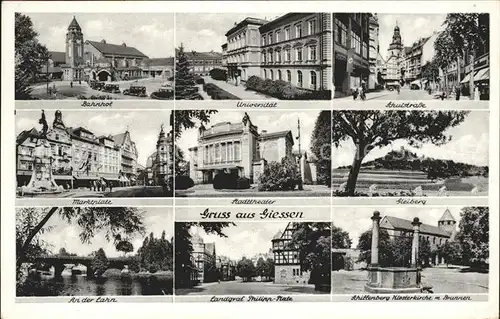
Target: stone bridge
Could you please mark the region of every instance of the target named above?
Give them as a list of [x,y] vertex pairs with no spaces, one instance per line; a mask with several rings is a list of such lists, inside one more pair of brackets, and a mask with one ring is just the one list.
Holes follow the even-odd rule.
[[[55,277],[60,277],[63,271],[66,267],[65,265],[71,264],[78,265],[82,265],[86,266],[87,270],[87,276],[90,277],[94,276],[94,272],[91,265],[93,257],[72,256],[64,256],[55,255],[51,256],[40,256],[35,259],[36,262],[42,262],[54,267],[55,272],[54,273]],[[112,257],[108,259],[108,269],[111,268],[123,269],[127,263],[128,258],[120,257]]]

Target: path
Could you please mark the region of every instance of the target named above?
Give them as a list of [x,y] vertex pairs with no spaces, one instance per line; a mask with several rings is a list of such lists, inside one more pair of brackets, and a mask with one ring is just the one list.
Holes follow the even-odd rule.
[[232,84],[222,81],[215,80],[208,76],[203,77],[206,83],[212,83],[216,85],[220,88],[238,97],[243,100],[277,100],[276,98],[272,97],[259,93],[250,90],[246,90],[244,84],[240,84],[239,86],[235,86]]

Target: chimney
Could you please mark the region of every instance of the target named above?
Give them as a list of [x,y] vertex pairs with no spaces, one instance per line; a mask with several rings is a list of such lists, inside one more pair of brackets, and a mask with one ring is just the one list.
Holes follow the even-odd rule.
[[126,43],[124,41],[122,44],[123,47],[126,47]]
[[106,40],[104,39],[103,38],[100,42],[104,44],[106,44]]

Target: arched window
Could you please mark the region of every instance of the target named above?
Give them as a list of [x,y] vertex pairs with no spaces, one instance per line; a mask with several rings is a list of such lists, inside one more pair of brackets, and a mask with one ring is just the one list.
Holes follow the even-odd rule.
[[316,71],[311,71],[310,74],[311,83],[310,86],[311,89],[316,90],[317,88],[317,76],[315,72]]
[[266,69],[262,70],[264,71],[264,79],[267,79],[267,70]]
[[286,71],[287,75],[287,79],[286,80],[291,83],[291,71],[289,70]]
[[297,71],[297,86],[302,87],[303,87],[303,75],[301,71]]
[[273,80],[274,80],[274,77],[273,70],[270,70],[270,79]]
[[277,73],[277,78],[278,80],[282,80],[282,75],[281,70],[278,70]]

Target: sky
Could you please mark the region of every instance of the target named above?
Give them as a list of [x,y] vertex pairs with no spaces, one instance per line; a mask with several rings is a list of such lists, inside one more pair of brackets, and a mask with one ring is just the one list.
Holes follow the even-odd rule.
[[[77,111],[63,110],[62,115],[63,121],[66,127],[77,127],[81,126],[93,132],[97,137],[101,135],[115,135],[123,133],[128,129],[132,140],[136,145],[138,152],[138,163],[145,166],[147,159],[152,153],[156,151],[156,144],[162,122],[166,131],[170,130],[169,125],[170,111],[108,111],[100,110],[95,112],[91,111]],[[16,122],[16,137],[22,130],[29,130],[34,127],[40,132],[41,126],[38,122],[41,115],[41,111],[17,111]],[[49,110],[45,112],[48,125],[50,129],[53,123],[55,110]]]
[[[60,248],[64,247],[68,253],[75,253],[81,256],[86,256],[102,247],[108,257],[116,257],[123,256],[123,252],[117,251],[113,243],[107,241],[104,237],[104,232],[97,233],[92,240],[91,244],[82,244],[79,238],[81,228],[74,223],[70,224],[60,218],[56,212],[47,222],[46,226],[53,226],[52,230],[41,235],[40,238],[47,242],[50,246],[51,252],[55,254],[59,252]],[[167,207],[140,207],[139,210],[143,212],[144,220],[143,220],[146,231],[144,236],[148,236],[152,231],[155,238],[159,238],[164,230],[169,241],[173,235],[173,216],[172,209]],[[142,244],[145,237],[138,235],[131,241],[134,248],[134,252],[129,254],[135,254]],[[50,210],[50,208],[38,208],[41,209]]]
[[221,45],[227,42],[226,40],[225,33],[230,30],[233,26],[248,17],[272,20],[277,17],[284,15],[284,13],[246,13],[242,14],[238,13],[176,13],[176,47],[179,47],[182,43],[186,51],[209,52],[209,51],[222,52]]
[[[296,139],[297,135],[297,119],[300,119],[301,127],[301,151],[306,150],[310,152],[310,142],[315,123],[320,111],[269,111],[248,111],[252,124],[258,127],[259,133],[263,130],[267,130],[268,133],[276,132],[286,130],[291,130],[294,140],[293,150],[298,150],[298,144]],[[176,142],[176,147],[179,147],[184,152],[186,161],[189,159],[189,148],[197,145],[199,122],[195,128],[184,131],[181,136]],[[205,125],[207,129],[216,124],[222,122],[227,122],[236,123],[241,122],[245,112],[235,111],[224,111],[226,110],[210,115],[211,122]]]
[[190,232],[193,235],[198,233],[205,243],[215,243],[215,248],[217,256],[226,256],[235,261],[241,260],[243,256],[249,259],[258,254],[266,254],[272,246],[271,240],[279,231],[283,231],[287,227],[288,222],[244,222],[242,223],[236,223],[236,226],[230,226],[222,230],[228,236],[225,238],[213,234],[207,235],[200,227],[191,227]]
[[[406,141],[398,140],[385,147],[373,150],[364,158],[363,162],[367,162],[384,156],[392,150],[398,150],[402,147],[415,153],[419,156],[423,156],[446,160],[448,159],[463,163],[483,166],[487,166],[489,161],[489,112],[476,111],[472,111],[460,125],[447,130],[446,134],[452,136],[452,140],[441,146],[436,146],[431,143],[424,144],[421,148],[410,147]],[[339,148],[332,147],[332,167],[335,168],[341,166],[351,165],[355,154],[355,146],[351,139],[341,144]]]
[[457,228],[460,221],[460,212],[463,207],[436,207],[432,208],[412,207],[382,207],[378,209],[371,207],[336,207],[333,212],[333,225],[347,231],[352,242],[351,248],[356,248],[358,241],[360,235],[364,232],[371,229],[373,212],[377,209],[380,213],[382,218],[385,216],[391,216],[411,220],[415,217],[418,217],[422,223],[435,226],[438,226],[438,221],[442,216],[446,209],[448,209],[457,222]]
[[431,36],[434,31],[440,31],[443,27],[442,25],[446,17],[446,14],[377,14],[379,23],[379,52],[384,59],[387,59],[387,51],[389,46],[392,41],[392,38],[396,24],[396,21],[400,29],[401,38],[404,46],[410,46],[420,38]]
[[[76,19],[82,29],[84,40],[100,41],[105,39],[107,43],[121,45],[124,41],[129,47],[134,47],[146,55],[151,58],[164,58],[174,56],[174,19],[172,13],[77,13]],[[65,51],[65,38],[67,29],[73,18],[74,13],[24,13],[31,17],[35,30],[39,33],[38,40],[47,47],[49,51]]]

